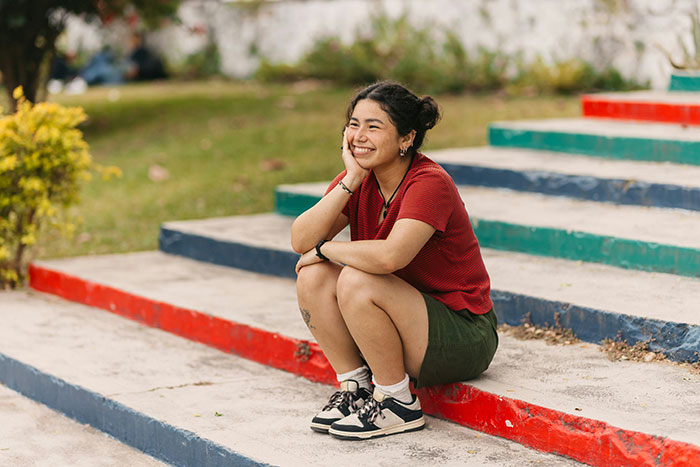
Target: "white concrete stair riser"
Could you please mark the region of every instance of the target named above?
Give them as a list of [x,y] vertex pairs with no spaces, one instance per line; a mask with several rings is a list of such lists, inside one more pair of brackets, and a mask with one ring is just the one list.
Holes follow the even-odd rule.
[[[611,362],[595,345],[586,343],[573,346],[553,347],[540,342],[523,342],[502,335],[499,350],[491,367],[483,377],[469,383],[479,389],[507,398],[513,398],[576,416],[584,416],[626,429],[693,443],[700,432],[700,422],[693,415],[695,405],[700,412],[700,395],[693,390],[700,377],[671,364],[642,364],[634,362]],[[313,341],[298,314],[293,280],[266,276],[203,263],[155,252],[73,259],[43,262],[38,265],[77,278],[83,277],[133,296],[143,296],[156,303],[163,302],[297,339]],[[644,385],[643,381],[654,381],[655,385]],[[684,395],[677,398],[669,398],[669,394]]]
[[[428,428],[419,432],[360,443],[348,443],[311,431],[308,426],[311,417],[323,405],[334,388],[305,380],[110,314],[41,294],[17,292],[4,294],[0,306],[0,317],[4,324],[0,332],[0,374],[19,390],[37,393],[60,405],[65,392],[79,390],[83,396],[73,397],[71,410],[81,415],[81,407],[88,405],[96,414],[101,427],[139,442],[154,455],[176,465],[245,465],[324,466],[339,463],[345,465],[487,465],[518,466],[525,462],[561,466],[578,464],[572,460],[531,450],[516,443],[478,433],[459,425],[428,417]],[[121,419],[109,420],[115,407],[121,408]],[[161,426],[160,437],[154,437],[151,428]],[[12,378],[23,372],[32,374],[33,378]],[[21,387],[31,380],[42,387]],[[16,372],[7,371],[13,365]]]

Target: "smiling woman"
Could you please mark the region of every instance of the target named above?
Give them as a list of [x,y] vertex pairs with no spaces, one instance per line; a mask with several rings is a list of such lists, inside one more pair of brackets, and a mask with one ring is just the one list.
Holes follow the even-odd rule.
[[[400,174],[406,175],[410,159],[405,159],[410,147],[414,151],[412,144],[416,134],[414,129],[400,138],[396,127],[392,124],[389,116],[385,113],[377,102],[365,99],[358,102],[349,120],[345,136],[348,142],[348,147],[355,161],[361,168],[374,171],[377,179],[379,192],[382,198],[384,207],[379,220],[382,221],[386,215],[389,206],[402,182],[395,183]],[[396,187],[387,201],[381,186],[384,180],[385,188],[393,183]],[[397,152],[400,157],[396,157]]]
[[[398,83],[381,82],[361,90],[350,102],[341,153],[345,169],[337,176],[319,202],[296,219],[292,227],[292,246],[301,256],[296,266],[298,300],[302,317],[336,371],[340,389],[311,421],[311,429],[345,439],[365,439],[424,428],[425,423],[419,400],[408,389],[411,378],[417,387],[453,382],[476,377],[488,367],[498,344],[495,315],[490,297],[490,282],[466,209],[450,176],[437,164],[418,151],[428,130],[439,121],[439,108],[431,97],[420,98]],[[335,235],[350,224],[351,242],[335,241]]]

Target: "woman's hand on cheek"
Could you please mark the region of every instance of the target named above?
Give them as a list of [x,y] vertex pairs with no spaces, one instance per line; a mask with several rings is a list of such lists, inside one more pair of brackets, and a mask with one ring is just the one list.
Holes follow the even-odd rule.
[[315,247],[307,252],[301,255],[297,263],[294,271],[298,274],[301,268],[308,266],[312,264],[318,263],[323,261],[318,255],[317,257]]
[[369,173],[369,170],[361,167],[356,160],[351,151],[350,146],[350,142],[348,138],[348,128],[346,127],[343,134],[342,157],[349,179],[347,181],[352,185],[351,190],[355,189]]

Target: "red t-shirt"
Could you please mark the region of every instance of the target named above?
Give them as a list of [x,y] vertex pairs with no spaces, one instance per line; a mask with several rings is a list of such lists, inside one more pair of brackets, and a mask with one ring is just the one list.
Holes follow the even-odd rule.
[[[406,218],[419,220],[429,224],[436,229],[435,233],[407,266],[393,273],[420,291],[429,294],[454,310],[466,309],[476,314],[487,313],[493,306],[490,296],[490,280],[482,259],[479,246],[463,202],[453,181],[444,169],[422,154],[417,154],[382,223],[377,224],[383,205],[372,170],[350,198],[342,212],[349,218],[352,241],[386,239],[398,219]],[[334,179],[327,192],[334,188],[346,173],[344,171]]]

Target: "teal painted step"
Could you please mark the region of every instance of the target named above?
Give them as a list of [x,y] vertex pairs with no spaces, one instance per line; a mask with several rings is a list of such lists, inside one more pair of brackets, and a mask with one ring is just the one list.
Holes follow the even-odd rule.
[[[465,200],[480,245],[484,247],[551,257],[605,264],[623,268],[668,273],[692,277],[700,277],[700,247],[696,244],[680,245],[634,238],[628,228],[624,238],[617,227],[612,234],[582,230],[586,226],[556,227],[544,225],[532,225],[518,221],[508,221],[507,215],[500,219],[489,218],[471,212],[470,206],[477,208],[479,199],[504,205],[516,203],[519,198],[526,199],[521,210],[526,213],[534,213],[538,209],[557,219],[580,211],[582,220],[597,216],[595,203],[566,200],[562,198],[552,199],[553,205],[548,208],[546,196],[510,193],[503,190],[480,189],[461,190],[463,198],[471,195],[473,203]],[[282,185],[276,189],[276,211],[283,215],[296,216],[315,204],[323,193],[323,184],[310,184],[299,186]],[[617,221],[615,208],[623,212],[646,214],[645,208],[611,207],[600,204],[600,217],[610,219],[614,228]],[[700,227],[700,216],[693,213],[683,214],[683,222],[678,224],[678,231]],[[667,227],[676,211],[657,210],[648,212],[657,214],[659,223]],[[655,237],[663,238],[665,232],[661,232]]]
[[[650,350],[661,351],[675,361],[698,361],[700,348],[700,310],[692,306],[700,295],[700,279],[624,269],[592,263],[584,263],[484,248],[482,254],[492,280],[492,295],[499,322],[518,326],[525,319],[536,325],[549,325],[557,322],[573,331],[581,340],[598,343],[606,339],[620,339],[632,345],[639,342],[649,342]],[[138,271],[139,276],[129,275],[128,280],[152,298],[168,302],[173,299],[173,292],[143,278],[150,277],[163,281],[191,276],[198,278],[215,277],[220,284],[239,284],[244,291],[264,282],[265,293],[294,307],[294,292],[288,295],[274,290],[271,278],[265,281],[255,278],[249,286],[244,284],[245,279],[232,268],[219,268],[213,275],[202,262],[179,263],[174,255],[241,268],[249,271],[296,279],[294,268],[299,256],[292,251],[289,239],[293,218],[277,214],[253,215],[165,223],[161,235],[168,256],[143,253],[126,256],[91,257],[73,262],[66,268],[59,266],[67,261],[41,262],[38,267],[57,268],[71,277],[85,277],[94,282],[124,284],[126,279],[119,271]],[[207,313],[219,309],[229,314],[231,295],[230,287],[225,286],[220,307],[211,300],[215,294],[198,279],[195,283],[188,281],[189,286],[207,299]],[[270,326],[267,320],[255,312],[257,326]],[[337,240],[350,240],[346,229],[338,235]],[[297,316],[284,315],[304,328]],[[38,289],[43,289],[38,280],[31,283]],[[161,290],[160,299],[150,293]],[[639,293],[653,289],[653,294]]]
[[597,119],[560,119],[510,122],[496,122],[489,125],[488,134],[490,146],[511,147],[560,152],[607,158],[654,161],[696,165],[700,165],[700,128],[653,123],[622,122]]
[[675,72],[671,74],[669,86],[669,91],[691,91],[695,92],[700,91],[700,71],[690,71],[688,72]]
[[282,215],[291,216],[297,216],[304,212],[316,204],[320,198],[318,195],[305,193],[300,193],[292,191],[288,191],[285,187],[276,187],[275,192],[275,204],[276,212]]
[[584,232],[511,224],[506,222],[472,219],[473,226],[480,243],[484,247],[566,259],[600,263],[624,268],[669,273],[693,277],[700,277],[700,250],[629,239],[597,235]]

